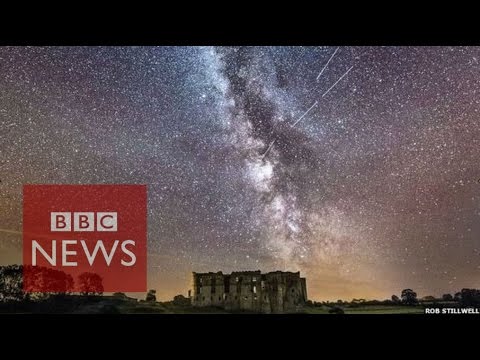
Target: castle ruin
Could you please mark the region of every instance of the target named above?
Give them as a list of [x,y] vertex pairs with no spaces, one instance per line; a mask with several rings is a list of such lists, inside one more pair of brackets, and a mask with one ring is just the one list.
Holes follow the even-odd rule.
[[306,279],[301,277],[299,272],[285,272],[277,271],[264,274],[259,271],[252,271],[233,272],[229,275],[219,272],[197,273],[193,272],[193,295],[189,292],[191,300],[193,306],[201,307],[210,306],[218,306],[230,311],[246,311],[266,313],[278,313],[295,312],[301,309],[307,300]]

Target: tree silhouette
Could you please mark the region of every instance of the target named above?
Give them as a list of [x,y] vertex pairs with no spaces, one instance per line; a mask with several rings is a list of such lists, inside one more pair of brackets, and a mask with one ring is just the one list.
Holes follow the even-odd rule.
[[6,266],[0,266],[0,302],[22,301],[28,299],[28,294],[23,291],[23,278],[22,273],[23,269],[22,265],[10,265]]
[[191,303],[190,299],[180,294],[181,295],[178,295],[174,296],[173,300],[173,304],[179,306],[189,306]]
[[480,290],[474,289],[469,289],[465,288],[461,290],[461,298],[460,302],[462,306],[468,307],[473,306],[480,306]]
[[[40,267],[17,265],[10,265],[8,266],[0,266],[0,302],[32,300],[44,300],[53,295],[63,295],[71,292],[73,288],[73,280],[72,276],[61,271],[45,267]],[[42,289],[42,292],[34,292],[36,289]]]
[[391,299],[393,303],[400,303],[400,298],[396,295],[392,295]]
[[442,296],[442,300],[445,301],[453,301],[454,299],[452,295],[450,294],[445,294]]
[[79,289],[81,294],[86,296],[93,295],[102,295],[104,290],[102,280],[102,279],[97,273],[84,272],[78,276]]
[[156,300],[156,290],[150,289],[152,290],[149,290],[146,296],[146,301],[151,302],[155,302]]
[[56,295],[64,295],[71,292],[74,284],[72,276],[60,270],[57,270],[45,267],[40,267],[27,265],[23,267],[24,290],[31,292],[37,289],[42,289],[41,293],[36,292],[32,294],[34,298],[38,300],[46,298],[53,294]]
[[401,294],[402,303],[406,305],[416,305],[418,302],[417,297],[417,293],[415,292],[411,289],[404,289]]

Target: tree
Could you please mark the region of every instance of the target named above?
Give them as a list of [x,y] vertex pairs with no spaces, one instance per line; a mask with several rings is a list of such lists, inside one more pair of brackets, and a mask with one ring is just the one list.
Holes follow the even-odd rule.
[[[30,300],[41,301],[45,300],[52,295],[63,295],[72,291],[73,287],[73,278],[68,274],[62,271],[44,267],[36,266],[11,265],[7,266],[0,266],[0,301],[4,302]],[[39,288],[45,290],[41,292],[32,292]]]
[[71,292],[74,284],[72,276],[60,270],[56,270],[47,267],[33,266],[28,265],[23,268],[24,289],[28,292],[36,291],[34,289],[42,289],[42,293],[33,293],[32,298],[36,300],[44,300],[51,295],[64,295]]
[[155,302],[156,300],[156,290],[152,289],[150,290],[149,290],[146,296],[146,301],[149,302]]
[[450,294],[445,294],[442,296],[442,300],[445,301],[453,301],[454,299],[452,295]]
[[416,305],[418,302],[417,297],[417,293],[415,292],[411,289],[404,289],[401,294],[402,303],[406,305]]
[[190,299],[182,295],[175,295],[173,299],[173,304],[177,306],[189,306],[191,303]]
[[9,265],[7,266],[0,266],[0,302],[22,301],[28,298],[28,294],[23,291],[23,265]]
[[86,296],[93,295],[102,295],[104,290],[102,280],[102,279],[97,273],[84,272],[78,276],[79,288],[81,294]]
[[454,301],[459,302],[461,302],[462,295],[461,292],[456,292],[458,293],[455,293],[454,297]]
[[480,290],[474,289],[469,289],[465,288],[461,290],[461,298],[460,302],[462,306],[467,307],[475,307],[480,306]]
[[396,295],[392,295],[391,299],[393,303],[400,303],[400,298]]
[[428,295],[430,296],[426,296],[422,298],[422,301],[427,302],[432,302],[436,301],[436,298],[434,296]]
[[364,303],[367,301],[364,299],[359,299],[353,298],[352,301],[352,303]]

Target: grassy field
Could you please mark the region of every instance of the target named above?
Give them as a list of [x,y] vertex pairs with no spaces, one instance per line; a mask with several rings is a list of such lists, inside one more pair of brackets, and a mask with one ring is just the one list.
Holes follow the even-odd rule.
[[151,303],[143,302],[145,303],[134,304],[128,303],[117,305],[116,307],[119,313],[146,314],[195,314],[216,313],[220,314],[223,313],[225,314],[229,312],[219,308],[213,308],[208,307],[202,308],[197,308],[190,306],[182,306],[174,305],[170,303]]
[[[110,297],[103,297],[99,296],[87,299],[76,296],[58,298],[54,298],[41,302],[35,302],[4,304],[3,308],[0,306],[0,312],[13,313],[75,313],[80,314],[93,313],[116,314],[226,314],[231,313],[221,308],[215,307],[193,307],[187,302],[176,303],[172,301],[168,302],[156,302],[136,301],[133,299],[125,299]],[[425,304],[418,306],[405,306],[390,304],[358,304],[353,306],[345,304],[340,305],[332,304],[317,304],[320,306],[307,306],[299,310],[299,315],[304,314],[321,314],[330,315],[332,309],[343,310],[343,314],[419,314],[423,313]],[[252,313],[243,311],[234,313]]]
[[[362,305],[364,306],[355,307],[351,308],[347,307],[342,308],[345,314],[423,314],[424,310],[422,306],[411,306],[385,305]],[[325,306],[320,307],[308,307],[305,312],[309,314],[329,314],[330,307]]]
[[[222,309],[216,308],[197,308],[189,306],[186,307],[176,306],[172,304],[164,303],[145,303],[141,304],[127,304],[116,307],[120,313],[154,313],[173,314],[212,313],[219,313],[228,314],[228,312]],[[423,314],[424,310],[422,306],[417,306],[379,305],[366,305],[352,308],[346,307],[343,308],[345,314]],[[311,314],[325,314],[330,315],[329,311],[331,308],[327,306],[322,306],[320,307],[306,307],[302,313]]]
[[[116,309],[119,313],[172,314],[189,314],[196,313],[201,314],[212,313],[217,314],[219,313],[228,314],[228,312],[219,308],[197,308],[190,306],[178,306],[170,302],[162,303],[149,303],[145,302],[139,303],[129,303],[128,302],[117,304]],[[424,306],[411,306],[389,305],[363,305],[356,307],[341,307],[345,314],[424,314]],[[317,307],[307,307],[301,312],[308,314],[330,314],[331,307],[325,306],[319,306]]]
[[409,306],[379,306],[374,305],[370,306],[366,306],[357,308],[345,309],[345,314],[423,314],[424,310],[423,307],[415,306],[407,307]]

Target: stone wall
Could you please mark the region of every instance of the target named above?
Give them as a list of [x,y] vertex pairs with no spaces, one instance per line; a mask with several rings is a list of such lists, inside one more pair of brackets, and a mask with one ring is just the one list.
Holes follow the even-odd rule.
[[193,273],[193,291],[191,295],[192,305],[200,307],[205,306],[217,306],[230,311],[241,311],[271,313],[297,312],[307,302],[306,282],[305,278],[301,278],[299,273],[277,271],[263,274],[259,271],[244,271],[228,274],[218,273]]

